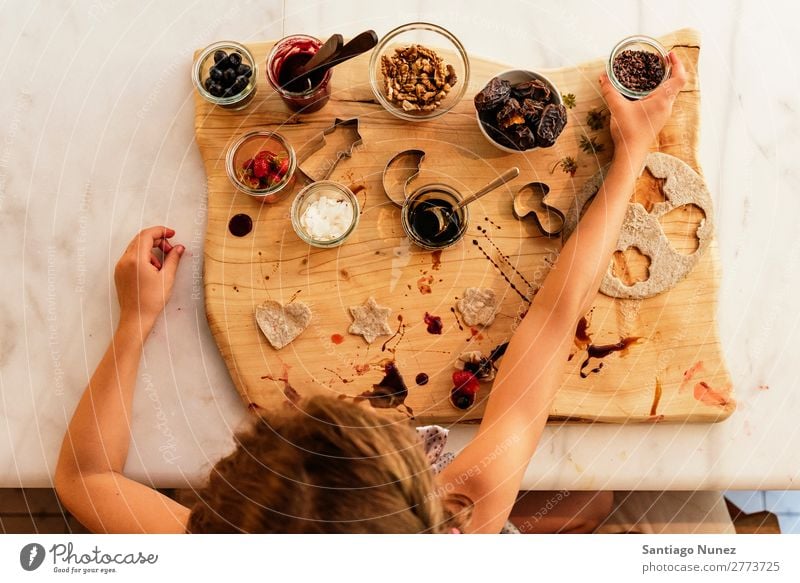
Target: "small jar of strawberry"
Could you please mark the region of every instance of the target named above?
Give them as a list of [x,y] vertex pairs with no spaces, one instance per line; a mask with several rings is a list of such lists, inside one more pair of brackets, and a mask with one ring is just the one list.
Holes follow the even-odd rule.
[[237,189],[266,203],[273,203],[279,201],[292,190],[297,163],[294,150],[285,138],[276,132],[257,131],[246,134],[240,138],[229,148],[226,158],[226,168],[229,179]]

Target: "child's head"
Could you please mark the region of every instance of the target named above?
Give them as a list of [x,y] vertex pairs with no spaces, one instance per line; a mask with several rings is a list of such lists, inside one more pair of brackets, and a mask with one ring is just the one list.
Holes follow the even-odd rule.
[[363,407],[328,397],[311,397],[286,414],[262,419],[247,433],[237,436],[237,450],[218,462],[211,472],[208,485],[190,514],[187,530],[193,533],[248,532],[257,533],[395,533],[448,532],[468,515],[468,507],[458,497],[444,500],[436,493],[433,475],[416,434],[407,424],[396,423]]

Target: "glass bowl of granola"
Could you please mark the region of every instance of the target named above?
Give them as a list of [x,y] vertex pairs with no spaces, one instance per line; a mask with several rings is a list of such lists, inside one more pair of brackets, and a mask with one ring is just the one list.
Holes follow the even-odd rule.
[[435,24],[419,22],[403,25],[387,33],[373,50],[370,61],[370,82],[375,97],[384,108],[398,118],[408,121],[426,121],[439,117],[451,109],[462,99],[469,84],[470,67],[468,57],[462,44],[452,33]]

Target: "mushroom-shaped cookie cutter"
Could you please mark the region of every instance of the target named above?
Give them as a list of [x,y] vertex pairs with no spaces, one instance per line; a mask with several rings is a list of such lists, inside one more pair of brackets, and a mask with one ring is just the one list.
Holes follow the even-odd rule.
[[[333,124],[315,136],[315,137],[302,147],[298,154],[298,168],[303,175],[309,180],[313,182],[319,180],[328,180],[337,166],[343,159],[352,157],[353,150],[362,144],[363,140],[359,132],[359,118],[343,119],[336,118]],[[350,128],[354,132],[355,136],[352,142],[343,150],[337,152],[334,159],[329,162],[323,176],[317,179],[304,169],[302,165],[311,155],[318,151],[326,145],[326,137],[341,128]]]
[[547,184],[539,182],[531,182],[522,186],[514,196],[512,210],[515,217],[520,220],[531,214],[539,230],[548,238],[554,238],[560,235],[564,227],[566,219],[565,215],[557,208],[547,204],[546,199],[550,190]]
[[424,150],[414,149],[408,149],[395,154],[387,163],[382,174],[382,185],[388,199],[396,205],[401,207],[409,193],[409,184],[418,177],[425,154]]

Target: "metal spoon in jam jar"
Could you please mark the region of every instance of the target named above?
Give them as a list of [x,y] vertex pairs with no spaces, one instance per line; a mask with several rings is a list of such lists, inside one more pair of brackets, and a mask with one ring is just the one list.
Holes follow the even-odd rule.
[[430,205],[420,211],[426,215],[419,218],[425,222],[425,223],[436,226],[435,235],[436,237],[446,231],[454,217],[458,216],[458,211],[462,208],[470,204],[485,195],[517,177],[520,171],[518,167],[512,167],[506,171],[500,176],[469,196],[465,198],[455,206],[446,206]]

